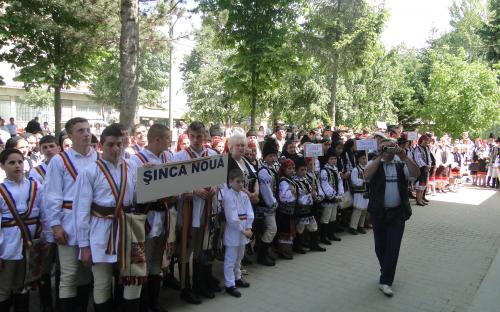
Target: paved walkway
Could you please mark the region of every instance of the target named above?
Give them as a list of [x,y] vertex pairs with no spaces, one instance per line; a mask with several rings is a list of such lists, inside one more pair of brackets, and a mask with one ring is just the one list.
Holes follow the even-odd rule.
[[[394,285],[395,296],[389,299],[383,296],[377,288],[378,276],[378,264],[374,253],[372,234],[353,236],[344,233],[342,242],[333,244],[326,253],[312,253],[295,257],[292,261],[279,261],[277,266],[270,268],[254,265],[248,267],[250,275],[245,278],[253,285],[248,289],[242,289],[242,298],[236,299],[224,293],[217,294],[216,299],[206,300],[199,306],[187,305],[180,301],[176,291],[166,290],[162,299],[169,311],[252,311],[312,311],[351,311],[355,312],[374,311],[467,311],[500,246],[500,192],[482,189],[463,188],[458,194],[442,194],[431,198],[431,205],[424,207],[414,206],[413,216],[407,224]],[[487,295],[482,299],[476,296],[476,301],[498,299]],[[216,263],[219,272],[222,264]]]

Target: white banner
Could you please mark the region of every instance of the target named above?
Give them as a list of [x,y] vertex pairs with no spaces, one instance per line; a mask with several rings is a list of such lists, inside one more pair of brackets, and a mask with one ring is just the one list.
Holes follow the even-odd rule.
[[217,155],[209,157],[194,159],[187,161],[157,165],[148,168],[142,167],[138,168],[137,177],[137,203],[143,203],[148,202],[167,197],[193,191],[202,188],[221,184],[227,181],[228,155]]
[[416,132],[408,132],[408,140],[411,141],[417,141],[418,139],[418,133]]
[[364,140],[359,140],[355,141],[356,143],[356,150],[362,150],[375,151],[378,149],[377,140],[373,139],[368,139]]
[[376,124],[378,129],[388,130],[387,129],[387,124],[388,123],[384,122],[377,121]]
[[316,157],[323,156],[323,148],[322,144],[316,144],[308,143],[310,144],[305,144],[305,157]]

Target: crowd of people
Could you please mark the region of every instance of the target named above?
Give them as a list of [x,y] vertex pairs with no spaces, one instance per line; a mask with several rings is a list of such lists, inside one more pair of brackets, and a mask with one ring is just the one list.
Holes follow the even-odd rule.
[[[158,302],[162,287],[178,290],[182,299],[190,304],[200,304],[203,298],[213,299],[223,288],[230,296],[241,297],[241,290],[251,286],[242,277],[253,262],[265,266],[279,265],[278,259],[291,260],[299,254],[325,251],[341,241],[342,231],[354,235],[366,234],[373,226],[376,252],[381,268],[379,288],[387,296],[393,296],[392,287],[404,223],[411,215],[409,197],[419,206],[428,205],[430,196],[440,192],[456,192],[468,179],[476,186],[499,188],[500,140],[492,135],[485,141],[469,139],[467,131],[456,141],[444,134],[438,139],[433,133],[425,133],[410,141],[401,126],[389,126],[387,131],[365,129],[360,134],[347,129],[333,131],[328,128],[303,131],[278,125],[271,134],[261,129],[249,132],[222,130],[217,124],[207,129],[201,122],[191,122],[182,132],[172,133],[165,125],[153,124],[148,128],[140,124],[128,129],[119,124],[112,124],[93,135],[85,118],[73,118],[66,123],[65,130],[55,137],[34,126],[33,132],[8,138],[0,155],[0,303],[0,311],[28,311],[30,290],[39,289],[41,311],[86,311],[91,292],[95,311],[166,311]],[[213,156],[219,154],[228,154],[227,182],[145,204],[136,203],[137,168]],[[308,144],[321,144],[323,157],[304,157]],[[377,140],[377,150],[357,150],[357,141],[367,139]],[[386,218],[397,216],[397,234],[390,236]],[[214,275],[212,266],[223,262],[223,283]],[[172,137],[177,144],[172,149]]]

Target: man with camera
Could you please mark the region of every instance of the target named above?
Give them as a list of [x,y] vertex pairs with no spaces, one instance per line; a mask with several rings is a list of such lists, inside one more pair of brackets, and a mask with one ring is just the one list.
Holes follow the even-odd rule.
[[[400,247],[406,221],[411,217],[411,211],[407,183],[410,176],[417,178],[420,173],[418,167],[412,159],[408,158],[404,150],[397,146],[396,142],[390,139],[382,139],[379,145],[379,153],[367,166],[364,172],[364,179],[370,183],[368,212],[370,212],[373,227],[375,244],[375,251],[381,267],[381,273],[379,283],[379,288],[387,297],[392,297],[393,293],[392,288]],[[398,156],[399,160],[394,157]]]

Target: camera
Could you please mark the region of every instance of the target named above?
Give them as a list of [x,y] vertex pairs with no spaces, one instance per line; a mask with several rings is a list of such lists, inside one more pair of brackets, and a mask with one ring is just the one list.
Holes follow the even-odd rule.
[[384,151],[382,152],[392,153],[396,153],[397,149],[397,147],[395,146],[384,146],[382,150]]

